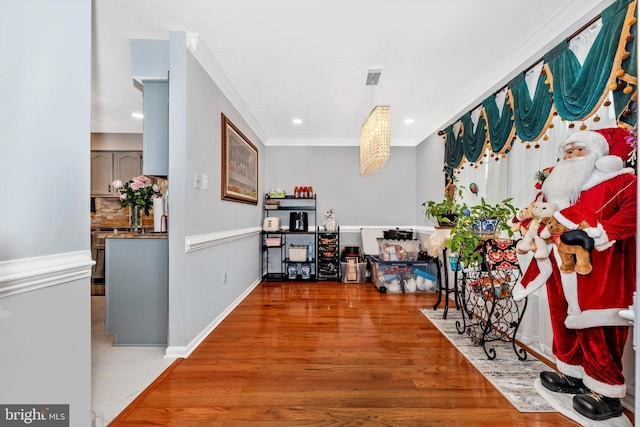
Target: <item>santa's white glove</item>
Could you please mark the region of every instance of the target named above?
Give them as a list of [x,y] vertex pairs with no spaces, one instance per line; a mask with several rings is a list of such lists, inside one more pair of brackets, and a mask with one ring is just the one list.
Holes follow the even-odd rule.
[[597,251],[602,251],[607,249],[614,245],[615,240],[611,241],[608,236],[602,225],[598,223],[596,227],[591,227],[584,229],[588,236],[594,239],[594,246]]

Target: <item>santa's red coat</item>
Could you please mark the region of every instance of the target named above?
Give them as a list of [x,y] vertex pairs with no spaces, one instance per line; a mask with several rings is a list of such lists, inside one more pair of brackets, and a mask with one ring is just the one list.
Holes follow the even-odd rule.
[[[556,262],[552,262],[553,272],[546,282],[561,280],[560,287],[569,306],[565,325],[572,329],[582,329],[597,326],[626,326],[629,322],[618,315],[619,311],[632,305],[635,286],[637,199],[637,184],[635,175],[628,173],[620,173],[612,177],[604,177],[602,181],[592,181],[589,188],[582,191],[576,204],[584,206],[595,211],[597,220],[602,226],[609,240],[615,242],[612,246],[602,251],[595,249],[591,251],[592,273],[585,275],[570,273],[559,273]],[[521,281],[521,285],[526,288],[540,273],[537,262],[532,261]]]

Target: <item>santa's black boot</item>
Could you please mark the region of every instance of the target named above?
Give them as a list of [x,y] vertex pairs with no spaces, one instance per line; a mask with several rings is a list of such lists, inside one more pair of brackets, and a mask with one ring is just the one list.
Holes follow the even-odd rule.
[[585,387],[581,379],[568,376],[564,374],[551,371],[545,371],[540,373],[541,384],[546,388],[554,392],[574,394],[588,393],[588,388]]
[[578,394],[573,397],[573,408],[580,414],[588,418],[595,420],[604,420],[619,416],[623,413],[620,399],[607,397],[591,391],[586,394]]

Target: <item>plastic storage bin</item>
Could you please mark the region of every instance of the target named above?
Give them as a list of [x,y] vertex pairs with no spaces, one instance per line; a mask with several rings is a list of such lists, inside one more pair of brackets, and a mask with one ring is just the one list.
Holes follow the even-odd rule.
[[365,283],[366,279],[366,269],[367,265],[365,262],[361,262],[353,264],[349,264],[346,262],[341,262],[341,277],[343,283]]
[[282,237],[266,237],[265,239],[267,248],[268,247],[276,247],[281,246],[282,239],[280,238]]
[[416,261],[420,248],[420,242],[414,239],[410,240],[400,240],[377,238],[378,248],[378,253],[380,258],[385,261]]
[[384,261],[377,257],[370,257],[371,265],[371,272],[372,280],[377,289],[382,293],[432,293],[437,291],[438,264],[434,262],[415,261],[411,262],[389,261]]

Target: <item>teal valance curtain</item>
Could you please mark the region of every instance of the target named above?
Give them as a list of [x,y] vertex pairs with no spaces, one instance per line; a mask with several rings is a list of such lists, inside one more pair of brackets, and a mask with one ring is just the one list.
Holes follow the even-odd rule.
[[[568,47],[568,41],[563,42],[546,54],[543,59],[543,72],[538,78],[532,99],[523,73],[507,84],[509,103],[506,99],[500,116],[493,95],[482,102],[483,114],[486,119],[489,143],[493,152],[506,153],[511,149],[515,134],[523,141],[535,141],[541,137],[551,123],[554,106],[561,118],[568,121],[584,120],[594,113],[602,104],[607,95],[611,90],[619,126],[637,127],[637,45],[635,38],[637,28],[635,16],[637,0],[618,0],[601,13],[602,27],[583,64],[579,63],[575,55]],[[471,163],[478,160],[485,143],[481,131],[484,127],[478,126],[475,132],[469,132],[471,120],[468,112],[460,119],[464,125],[465,132],[457,138],[453,134],[451,125],[446,131],[445,168],[455,169],[461,164],[463,154]]]
[[[627,47],[619,50],[621,57],[621,68],[626,73],[617,79],[617,84],[623,85],[622,90],[614,90],[613,95],[614,105],[618,121],[632,127],[637,125],[637,87],[638,81],[637,66],[638,64],[636,34],[637,36],[637,25],[630,25],[633,19],[628,17],[633,11],[627,13],[627,20],[624,25],[622,32],[622,38],[627,31],[629,35],[623,40]],[[633,90],[625,93],[624,88],[627,86]],[[633,100],[635,93],[636,101]]]
[[550,116],[553,104],[553,98],[548,84],[546,75],[542,72],[538,78],[533,99],[531,99],[528,86],[525,80],[525,74],[523,73],[509,83],[510,92],[513,97],[514,120],[516,129],[517,136],[524,141],[533,141],[538,139],[545,130]]
[[449,177],[453,177],[453,170],[459,167],[462,161],[463,155],[463,139],[460,135],[456,136],[453,129],[453,125],[451,125],[445,129],[445,174]]
[[463,127],[463,137],[462,141],[464,156],[471,162],[478,162],[484,152],[485,145],[487,141],[487,135],[486,122],[483,114],[480,115],[475,131],[470,111],[462,116],[461,120]]
[[611,76],[617,70],[613,70],[614,62],[619,49],[623,25],[626,20],[629,0],[620,0],[602,12],[602,26],[582,66],[575,55],[569,48],[569,42],[566,41],[546,55],[544,59],[551,75],[555,108],[561,118],[569,121],[582,120],[589,117],[599,108],[607,94],[607,84]]
[[501,111],[501,115],[496,103],[495,96],[493,95],[485,99],[482,103],[486,117],[487,124],[489,135],[489,140],[492,151],[496,153],[504,153],[509,151],[512,145],[515,133],[513,114],[509,100],[509,96],[505,97]]

